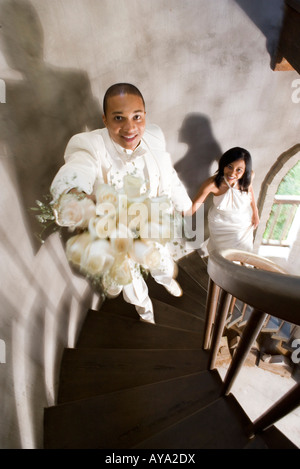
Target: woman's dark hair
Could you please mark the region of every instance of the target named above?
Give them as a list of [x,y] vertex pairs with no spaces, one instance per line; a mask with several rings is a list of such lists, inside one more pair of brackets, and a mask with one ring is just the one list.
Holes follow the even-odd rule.
[[224,176],[224,168],[233,162],[242,159],[245,163],[245,172],[242,178],[238,180],[239,190],[247,192],[251,182],[252,172],[252,160],[251,156],[249,152],[243,148],[238,147],[234,147],[226,151],[219,160],[219,164],[216,176],[214,181],[217,187],[220,187],[220,185]]
[[144,106],[145,108],[145,102],[143,97],[141,93],[137,87],[131,84],[127,83],[118,83],[109,87],[106,92],[103,99],[103,111],[104,115],[106,115],[108,98],[115,96],[117,96],[123,94],[130,94],[138,96],[141,98]]

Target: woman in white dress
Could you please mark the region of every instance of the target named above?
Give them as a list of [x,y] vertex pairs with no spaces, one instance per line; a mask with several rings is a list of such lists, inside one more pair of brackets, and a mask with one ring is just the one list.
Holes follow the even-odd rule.
[[253,173],[252,168],[252,159],[250,153],[245,149],[238,147],[234,147],[225,152],[220,159],[218,169],[215,175],[207,179],[201,186],[193,202],[192,213],[195,213],[211,192],[214,195],[213,200],[213,204],[208,214],[208,222],[210,237],[201,245],[202,256],[206,256],[214,249],[221,249],[234,248],[249,251],[253,251],[253,231],[258,226],[259,220],[258,212],[252,186]]

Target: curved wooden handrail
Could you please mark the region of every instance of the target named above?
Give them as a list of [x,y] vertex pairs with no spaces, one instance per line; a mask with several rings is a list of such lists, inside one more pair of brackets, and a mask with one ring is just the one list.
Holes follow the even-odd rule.
[[[270,260],[246,251],[230,249],[222,252],[220,255],[233,262],[247,266],[251,266],[257,269],[262,269],[268,271],[286,274],[287,272]],[[229,294],[226,289],[222,290],[220,283],[222,283],[223,275],[221,275],[219,282],[213,280],[210,275],[209,279],[207,300],[206,309],[206,320],[205,333],[203,347],[206,351],[209,347],[211,336],[211,332],[213,323],[216,313],[218,299],[221,300],[221,308],[222,306],[222,300],[224,296],[220,290],[227,291],[227,297]],[[214,257],[218,255],[212,253],[207,271],[213,275]],[[214,339],[220,341],[222,332],[221,327],[225,326],[225,322],[226,316],[229,311],[225,311],[224,306],[223,315],[223,322],[222,326],[219,324],[220,329],[219,332],[219,337]],[[228,306],[227,310],[232,306],[234,306],[236,299],[232,294],[231,297],[226,299]],[[214,367],[214,362],[216,358],[216,354],[215,353],[213,358],[212,356],[211,366]],[[214,261],[218,263],[218,258]],[[244,302],[244,306],[248,303]]]
[[[225,377],[222,390],[222,395],[228,395],[235,380],[250,350],[251,346],[256,339],[268,314],[300,326],[300,277],[290,275],[270,260],[245,251],[231,249],[219,252],[215,251],[211,252],[208,261],[208,271],[210,284],[207,306],[208,315],[212,317],[212,308],[210,304],[215,288],[219,289],[220,294],[218,311],[212,340],[210,365],[213,369],[219,342],[225,324],[225,320],[231,298],[236,297],[253,308],[253,309]],[[260,417],[250,424],[247,430],[250,437],[267,428],[299,405],[300,383],[298,383]]]
[[[211,252],[208,261],[208,273],[213,282],[221,288],[235,297],[259,310],[277,317],[293,324],[300,325],[300,277],[290,275],[270,260],[244,251],[231,249],[218,252],[218,251]],[[240,265],[235,262],[241,262],[250,266]]]
[[234,262],[238,262],[244,265],[248,265],[260,269],[272,272],[276,272],[286,274],[288,274],[288,272],[269,259],[250,252],[240,250],[232,249],[227,249],[220,253],[224,258]]

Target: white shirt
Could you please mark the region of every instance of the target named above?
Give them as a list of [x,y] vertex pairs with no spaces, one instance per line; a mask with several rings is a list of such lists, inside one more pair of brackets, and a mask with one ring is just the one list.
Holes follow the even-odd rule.
[[55,201],[61,194],[75,188],[88,194],[92,194],[99,183],[107,183],[113,185],[118,189],[122,188],[124,175],[130,174],[142,177],[145,181],[144,191],[150,190],[149,196],[154,197],[165,194],[170,197],[176,209],[180,211],[185,211],[189,209],[192,203],[184,187],[172,165],[170,155],[166,152],[164,136],[160,128],[154,124],[146,127],[142,140],[134,151],[126,150],[111,139],[106,128],[83,133],[73,136],[66,147],[65,156],[65,164],[60,168],[51,185],[51,193]]

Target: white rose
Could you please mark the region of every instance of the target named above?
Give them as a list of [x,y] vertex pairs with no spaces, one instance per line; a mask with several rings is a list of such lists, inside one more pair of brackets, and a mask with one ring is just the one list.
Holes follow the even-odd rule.
[[88,245],[92,242],[92,238],[88,232],[84,232],[84,233],[79,234],[69,238],[66,244],[66,256],[69,262],[79,266],[81,263],[81,259],[84,251]]
[[133,247],[131,253],[131,257],[138,263],[147,268],[151,270],[153,269],[157,269],[160,267],[162,260],[162,256],[160,248],[154,243],[150,243],[138,240],[134,242]]
[[132,278],[133,278],[131,270],[131,263],[129,258],[125,255],[120,255],[116,256],[115,261],[109,273],[109,276],[113,284],[122,285],[126,285],[132,282]]
[[[117,219],[115,207],[112,204],[108,203],[106,204],[102,204],[103,214],[102,216],[97,216],[90,219],[88,227],[91,234],[93,238],[97,238],[104,239],[109,238],[111,234],[116,228]],[[105,208],[106,205],[107,211]]]
[[101,279],[101,285],[104,292],[104,293],[108,294],[110,298],[118,296],[121,293],[122,289],[122,285],[117,284],[110,276],[108,271],[108,273],[104,274]]
[[135,238],[139,237],[140,233],[140,232],[145,225],[148,221],[148,207],[147,205],[143,203],[139,203],[135,202],[135,203],[130,204],[128,208],[128,226]]
[[118,193],[113,186],[106,184],[101,184],[97,187],[96,192],[96,208],[97,214],[101,214],[102,210],[101,205],[104,204],[108,204],[106,203],[112,204],[115,208],[117,211],[118,205],[119,194]]
[[110,247],[110,243],[106,240],[99,239],[99,240],[94,241],[87,246],[82,256],[80,266],[82,270],[89,274],[93,276],[98,275],[102,275],[110,269],[114,262],[114,258],[112,255]]
[[148,222],[143,225],[140,231],[140,239],[147,240],[157,242],[164,244],[168,242],[173,238],[172,224],[170,218],[164,218],[161,223]]
[[63,194],[54,208],[54,212],[57,224],[64,227],[69,227],[74,229],[79,227],[82,228],[86,228],[88,225],[89,219],[95,215],[95,210],[96,208],[94,202],[90,198],[86,197],[81,197],[76,194],[69,193],[67,194]]
[[111,244],[112,248],[116,255],[118,254],[127,253],[131,249],[133,241],[133,236],[127,226],[123,225],[118,225],[118,227],[112,232],[110,236]]

